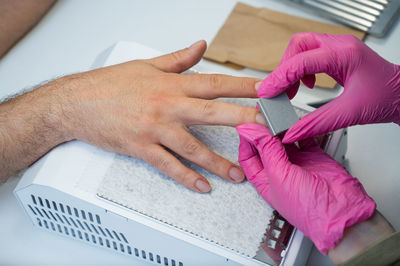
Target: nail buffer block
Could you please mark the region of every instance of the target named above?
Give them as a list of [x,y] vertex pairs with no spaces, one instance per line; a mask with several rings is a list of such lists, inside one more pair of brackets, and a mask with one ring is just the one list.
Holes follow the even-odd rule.
[[285,131],[298,121],[298,117],[295,110],[285,92],[273,98],[260,98],[257,103],[258,106],[272,134],[275,136]]

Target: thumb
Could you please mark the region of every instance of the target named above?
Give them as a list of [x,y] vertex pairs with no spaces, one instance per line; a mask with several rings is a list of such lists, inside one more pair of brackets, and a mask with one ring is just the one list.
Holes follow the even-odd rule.
[[275,157],[275,153],[266,154],[262,144],[264,141],[269,142],[273,137],[269,132],[267,128],[257,124],[243,124],[236,128],[240,136],[239,157],[239,162],[243,169],[248,180],[252,183],[263,198],[271,204],[270,185],[269,179],[276,177],[271,175],[265,170],[271,167],[267,158]]
[[188,69],[199,62],[203,55],[207,47],[207,43],[203,40],[200,40],[189,47],[181,50],[179,50],[170,54],[165,55],[146,60],[148,62],[158,69],[163,71],[168,72],[180,73]]
[[258,153],[263,165],[264,169],[267,173],[269,177],[274,178],[273,176],[268,173],[274,173],[279,172],[287,167],[290,163],[284,147],[278,138],[271,135],[268,128],[258,124],[244,124],[237,127],[241,139],[244,139],[257,149]]
[[343,94],[337,98],[326,104],[302,118],[290,128],[288,130],[283,138],[282,142],[286,144],[316,136],[337,130],[343,128],[357,124],[356,113],[352,110],[354,106],[346,102]]
[[241,129],[238,128],[239,135],[240,139],[239,152],[239,156],[238,161],[244,172],[248,181],[254,185],[258,191],[262,191],[268,194],[269,186],[267,177],[263,167],[262,162],[256,149],[248,140],[241,135]]

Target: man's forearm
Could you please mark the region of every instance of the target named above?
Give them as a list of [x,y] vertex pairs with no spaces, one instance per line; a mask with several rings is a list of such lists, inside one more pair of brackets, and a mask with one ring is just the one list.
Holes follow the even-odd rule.
[[55,0],[37,0],[33,1],[29,0],[0,0],[0,58],[20,39],[33,27],[35,26],[46,13],[50,7],[54,4]]
[[61,79],[50,83],[30,92],[0,104],[0,182],[5,181],[7,177],[15,172],[28,166],[34,162],[55,146],[67,140],[61,129],[60,110],[57,99],[57,87],[62,86],[63,80]]
[[[255,123],[259,114],[256,108],[244,106],[218,101],[213,99],[224,97],[252,98],[257,96],[255,85],[260,80],[251,78],[242,78],[216,74],[179,75],[200,61],[206,47],[206,42],[200,41],[187,48],[168,55],[145,60],[137,60],[64,77],[53,81],[31,92],[0,105],[0,175],[3,179],[13,172],[27,167],[55,146],[63,142],[76,139],[109,151],[142,159],[183,185],[197,192],[205,193],[211,190],[207,179],[178,160],[170,151],[231,182],[241,182],[244,178],[243,172],[237,165],[211,150],[189,132],[188,127],[192,125],[210,125],[233,126],[246,123]],[[164,109],[165,104],[170,108]]]

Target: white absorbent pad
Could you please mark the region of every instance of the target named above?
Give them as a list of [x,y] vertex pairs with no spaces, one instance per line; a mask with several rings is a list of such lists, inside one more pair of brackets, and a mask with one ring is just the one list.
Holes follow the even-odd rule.
[[[267,204],[248,181],[238,184],[232,183],[214,175],[203,169],[181,158],[180,159],[184,164],[207,178],[212,188],[211,193],[203,194],[194,192],[179,184],[149,164],[139,159],[123,156],[116,156],[98,189],[99,196],[143,214],[235,251],[251,257],[255,256],[274,210]],[[233,162],[237,163],[239,138],[235,128],[220,126],[193,126],[189,128],[193,135],[215,152]],[[255,106],[255,100],[231,99],[227,101],[239,104]]]

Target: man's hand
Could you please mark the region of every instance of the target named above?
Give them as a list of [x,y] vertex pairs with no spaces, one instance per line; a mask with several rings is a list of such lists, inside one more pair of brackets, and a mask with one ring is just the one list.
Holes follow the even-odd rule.
[[365,220],[372,216],[376,206],[374,202],[367,194],[359,181],[351,176],[340,164],[323,152],[313,139],[308,139],[300,142],[300,149],[293,144],[283,146],[278,138],[271,135],[268,128],[255,124],[238,125],[237,130],[240,136],[239,157],[239,162],[243,168],[249,181],[253,184],[264,199],[294,226],[295,226],[314,242],[315,246],[325,255],[338,244],[343,235],[345,228],[349,227]]
[[[213,152],[189,133],[187,126],[200,124],[233,126],[256,121],[257,109],[212,100],[218,97],[256,97],[255,83],[260,80],[248,78],[240,78],[222,75],[177,74],[190,68],[200,60],[206,48],[206,42],[200,41],[188,48],[171,54],[148,60],[137,60],[109,67],[65,77],[54,81],[32,92],[0,105],[0,156],[7,159],[8,165],[3,164],[3,159],[0,164],[3,173],[6,168],[8,173],[24,167],[33,162],[50,149],[61,142],[76,139],[95,145],[107,150],[143,159],[188,188],[200,192],[207,192],[211,189],[205,178],[182,164],[170,151],[174,152],[222,178],[234,182],[240,182],[245,178],[242,170],[236,165]],[[24,146],[28,144],[23,139],[35,140],[42,135],[43,139],[34,145],[17,149],[25,153],[15,152],[15,145]],[[14,164],[10,156],[20,158],[36,150],[40,152],[29,156],[29,161],[24,158],[25,164]],[[26,126],[33,128],[23,137],[13,136],[14,132],[23,132]],[[20,127],[13,120],[22,121]],[[39,131],[43,128],[47,129],[44,134]],[[31,118],[30,114],[41,119]],[[35,110],[29,110],[35,106]]]

